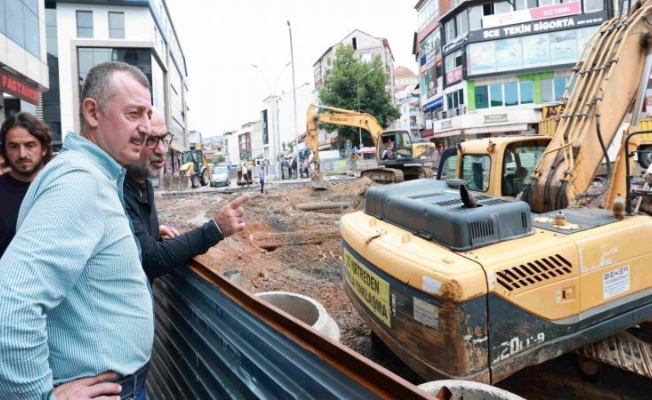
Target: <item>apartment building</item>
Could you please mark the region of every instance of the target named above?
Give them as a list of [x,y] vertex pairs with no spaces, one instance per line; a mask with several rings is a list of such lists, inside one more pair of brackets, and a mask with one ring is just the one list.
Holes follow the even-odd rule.
[[79,132],[80,126],[79,108],[81,87],[88,72],[93,66],[108,61],[122,61],[141,68],[150,81],[153,106],[164,114],[169,129],[175,136],[166,160],[165,173],[172,173],[177,170],[180,153],[188,148],[187,81],[186,61],[169,12],[164,0],[123,0],[105,1],[83,0],[72,1],[58,0],[45,2],[47,57],[50,72],[51,90],[43,96],[44,120],[51,125],[62,140],[68,131]]
[[606,19],[613,15],[612,4],[601,0],[525,0],[489,2],[469,1],[440,2],[433,0],[424,0],[416,3],[422,28],[418,31],[421,71],[421,101],[427,124],[433,128],[422,132],[422,137],[445,139],[450,146],[464,139],[516,133],[535,132],[544,105],[559,101],[569,81],[571,70],[591,36]]
[[396,86],[395,101],[400,110],[401,115],[395,125],[396,129],[401,129],[409,131],[414,140],[419,138],[420,127],[423,125],[419,104],[419,95],[418,88],[419,80],[418,76],[407,67],[399,66],[395,68],[395,82]]
[[45,31],[45,13],[43,0],[13,0],[11,1],[0,1],[0,124],[4,121],[6,117],[21,111],[26,111],[39,116],[41,111],[39,106],[41,93],[47,91],[50,86],[46,52]]
[[[354,55],[364,62],[371,62],[376,56],[380,57],[382,63],[385,71],[389,77],[386,88],[392,99],[395,98],[396,89],[394,65],[394,58],[388,41],[384,38],[378,38],[356,29],[336,44],[328,48],[317,61],[313,64],[314,84],[315,90],[318,90],[322,85],[335,60],[337,47],[344,45],[352,45],[354,50]],[[337,133],[328,134],[324,131],[320,129],[319,140],[320,146],[326,149],[331,147],[331,145],[335,140]]]

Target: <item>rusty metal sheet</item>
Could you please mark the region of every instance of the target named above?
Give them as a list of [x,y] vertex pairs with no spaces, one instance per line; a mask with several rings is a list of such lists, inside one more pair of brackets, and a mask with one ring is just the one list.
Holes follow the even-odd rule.
[[430,398],[424,391],[342,345],[327,338],[304,323],[261,300],[195,262],[193,270],[183,268],[157,281],[154,286],[156,329],[154,346],[147,386],[149,396],[155,399],[275,398],[332,399]]

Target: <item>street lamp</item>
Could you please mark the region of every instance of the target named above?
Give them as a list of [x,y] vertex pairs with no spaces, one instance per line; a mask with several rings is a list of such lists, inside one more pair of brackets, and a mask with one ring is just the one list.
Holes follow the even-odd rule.
[[279,110],[278,103],[281,97],[276,95],[276,90],[281,77],[283,73],[292,62],[290,60],[283,68],[278,75],[274,87],[273,92],[269,83],[265,75],[257,65],[251,63],[251,66],[260,72],[268,88],[269,92],[268,98],[270,99],[272,106],[272,112],[274,116],[275,124],[275,152],[274,156],[275,160],[274,164],[276,165],[275,172],[277,177],[281,175],[280,168],[280,159],[281,149],[279,115]]
[[[359,87],[359,83],[360,81],[374,70],[374,67],[373,67],[356,80],[356,91],[357,95],[358,113],[362,112],[361,111],[360,104]],[[363,146],[362,147],[361,127],[359,127],[359,142],[360,150],[361,150]]]
[[294,129],[296,137],[297,164],[299,161],[298,147],[299,143],[299,135],[297,127],[297,111],[296,94],[295,71],[294,64],[293,51],[292,32],[290,22],[291,21],[287,20],[288,30],[289,28],[290,47],[291,53],[292,75],[293,98],[294,116]]

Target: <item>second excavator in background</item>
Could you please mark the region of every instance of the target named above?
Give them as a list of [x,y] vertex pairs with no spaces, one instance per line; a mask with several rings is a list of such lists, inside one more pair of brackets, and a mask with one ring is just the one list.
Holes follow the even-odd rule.
[[182,152],[181,166],[179,170],[179,175],[185,180],[182,184],[186,188],[188,185],[188,180],[192,188],[196,188],[200,186],[205,186],[210,183],[211,173],[211,167],[206,158],[204,153],[202,144],[200,143],[195,145],[191,145],[190,150]]
[[[369,132],[376,149],[376,159],[378,167],[361,170],[360,175],[379,183],[392,183],[421,178],[431,178],[433,174],[432,156],[435,149],[433,142],[414,142],[407,130],[384,130],[376,118],[368,114],[334,107],[310,105],[307,112],[307,121],[306,144],[313,154],[314,169],[311,174],[311,180],[314,187],[319,189],[328,187],[321,173],[319,153],[319,123],[326,123],[361,128]],[[327,111],[327,113],[315,113],[317,108]]]

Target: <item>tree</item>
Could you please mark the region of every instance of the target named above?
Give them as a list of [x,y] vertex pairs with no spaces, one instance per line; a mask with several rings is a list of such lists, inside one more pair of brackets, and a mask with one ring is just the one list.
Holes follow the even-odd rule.
[[[323,85],[320,89],[319,100],[321,104],[329,106],[352,110],[358,110],[358,89],[359,91],[359,110],[375,117],[384,128],[388,127],[391,123],[400,117],[400,110],[393,104],[393,99],[386,89],[389,77],[381,60],[377,55],[369,64],[356,59],[352,45],[344,45],[337,48],[335,59],[330,70],[326,73]],[[330,124],[323,124],[324,129],[328,132],[338,129],[338,141],[341,149],[343,141],[350,140],[354,143],[359,143],[358,129]],[[363,130],[363,143],[372,144],[370,135],[367,131]]]

